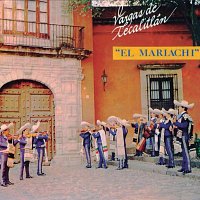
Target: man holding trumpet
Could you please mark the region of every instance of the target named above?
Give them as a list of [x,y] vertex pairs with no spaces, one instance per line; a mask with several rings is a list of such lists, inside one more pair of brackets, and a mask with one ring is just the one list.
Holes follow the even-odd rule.
[[99,120],[97,120],[97,127],[94,128],[92,135],[96,140],[95,147],[96,152],[97,160],[99,160],[98,168],[102,168],[102,166],[103,164],[105,169],[107,168],[108,152],[106,137],[106,123]]
[[34,125],[33,125],[31,129],[31,133],[35,135],[34,140],[34,142],[33,142],[37,151],[38,157],[38,158],[37,175],[39,176],[43,176],[47,174],[43,173],[42,166],[43,159],[45,155],[45,152],[46,144],[45,144],[48,139],[48,133],[46,132],[39,132],[40,121],[39,121]]
[[26,174],[26,178],[32,178],[32,176],[30,176],[29,167],[30,162],[31,158],[31,155],[33,158],[32,148],[33,150],[32,141],[32,134],[28,133],[30,132],[31,124],[29,123],[27,123],[21,127],[17,132],[21,134],[18,140],[19,140],[20,148],[20,161],[21,165],[20,170],[20,180],[23,180],[23,176],[24,166],[25,168]]
[[91,157],[90,153],[91,141],[91,135],[90,130],[92,126],[90,123],[84,121],[82,122],[81,123],[81,130],[80,137],[84,140],[82,141],[85,152],[87,163],[86,168],[90,168],[92,167],[91,164]]
[[116,154],[119,162],[117,170],[122,170],[120,169],[128,168],[128,159],[126,149],[126,138],[128,131],[127,127],[130,126],[126,120],[125,119],[121,120],[120,118],[113,116],[109,116],[107,120],[110,125],[111,125],[109,131],[113,136],[116,136]]

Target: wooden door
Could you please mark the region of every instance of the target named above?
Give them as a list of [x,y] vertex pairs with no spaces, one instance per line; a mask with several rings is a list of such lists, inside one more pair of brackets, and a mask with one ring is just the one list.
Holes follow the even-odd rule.
[[[49,133],[49,139],[47,145],[48,159],[50,160],[54,157],[55,151],[55,123],[54,106],[54,102],[53,95],[50,89],[44,85],[40,83],[34,81],[26,80],[16,80],[18,81],[13,81],[6,84],[0,89],[0,124],[14,122],[14,129],[11,131],[15,132],[23,125],[28,122],[33,124],[40,120],[41,122],[40,130],[45,131],[46,129]],[[16,155],[16,160],[19,161],[19,149]]]

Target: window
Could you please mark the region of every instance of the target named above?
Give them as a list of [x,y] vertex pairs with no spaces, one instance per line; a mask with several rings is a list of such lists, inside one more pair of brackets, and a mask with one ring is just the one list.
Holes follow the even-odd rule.
[[48,34],[49,12],[49,0],[11,0],[13,1],[8,0],[4,0],[3,14],[4,24],[4,32],[10,34],[15,34],[13,33],[28,35],[35,35],[38,37],[43,37],[43,36]]
[[174,108],[174,102],[173,104],[174,99],[178,99],[178,86],[177,75],[175,74],[168,74],[170,75],[164,74],[157,75],[153,74],[155,75],[147,75],[147,88],[148,104],[150,108],[151,106],[154,110],[156,108],[160,109],[164,108],[168,110],[170,108]]

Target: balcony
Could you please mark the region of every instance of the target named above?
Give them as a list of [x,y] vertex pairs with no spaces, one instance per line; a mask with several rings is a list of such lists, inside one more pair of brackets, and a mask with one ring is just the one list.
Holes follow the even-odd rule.
[[80,26],[61,25],[44,23],[28,22],[18,20],[14,20],[0,19],[0,52],[9,53],[14,53],[20,55],[44,56],[53,57],[73,57],[79,59],[83,59],[89,56],[91,52],[88,50],[84,49],[83,43],[84,37],[84,27]]

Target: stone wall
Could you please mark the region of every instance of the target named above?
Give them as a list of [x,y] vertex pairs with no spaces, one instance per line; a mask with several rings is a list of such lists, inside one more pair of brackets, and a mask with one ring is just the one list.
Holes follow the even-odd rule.
[[[77,129],[81,121],[82,112],[81,97],[81,80],[82,76],[81,71],[81,62],[75,59],[65,59],[51,58],[41,57],[15,56],[3,54],[0,54],[0,88],[5,84],[11,81],[22,79],[38,81],[47,86],[52,92],[54,96],[55,108],[55,126],[56,148],[56,158],[63,158],[65,163],[69,163],[70,159],[78,160],[78,154],[80,147],[79,138],[78,134]],[[53,159],[58,161],[60,159]],[[60,162],[63,162],[61,159]]]

